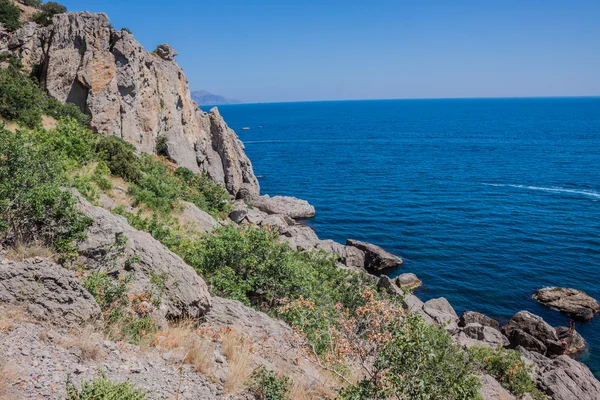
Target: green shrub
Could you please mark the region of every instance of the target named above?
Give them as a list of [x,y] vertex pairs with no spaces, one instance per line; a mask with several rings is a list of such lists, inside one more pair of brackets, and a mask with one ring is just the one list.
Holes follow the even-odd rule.
[[24,126],[32,128],[41,125],[41,120],[42,112],[46,104],[46,97],[44,93],[35,82],[30,79],[15,67],[10,67],[5,69],[0,69],[0,116],[9,120],[15,120],[19,122]]
[[39,10],[32,18],[33,21],[43,26],[47,26],[51,24],[54,15],[65,13],[67,12],[67,8],[64,6],[56,2],[51,1],[41,5]]
[[138,182],[142,177],[139,163],[139,159],[135,153],[135,147],[121,139],[114,136],[110,136],[100,138],[97,144],[96,151],[99,158],[105,162],[113,175],[120,177],[130,182]]
[[23,4],[24,4],[31,7],[40,8],[41,4],[41,0],[23,0]]
[[130,34],[132,34],[132,32],[129,28],[125,27],[122,27],[121,30],[122,31],[126,32]]
[[529,374],[528,368],[521,359],[519,353],[513,350],[505,349],[500,346],[494,349],[488,347],[474,346],[469,349],[479,369],[486,372],[493,377],[507,389],[517,396],[521,396],[528,393],[536,400],[543,400],[547,397],[537,389],[535,384]]
[[95,299],[102,311],[110,311],[116,309],[122,308],[128,305],[127,291],[132,276],[127,276],[122,279],[117,279],[104,272],[93,271],[86,275],[83,281],[83,286]]
[[128,382],[118,383],[110,382],[103,373],[99,376],[94,378],[92,382],[82,382],[80,390],[68,378],[66,384],[67,400],[142,400],[146,399],[147,393],[136,388]]
[[0,0],[0,24],[3,24],[6,30],[10,32],[15,30],[20,27],[20,9],[10,0]]
[[229,194],[223,186],[216,184],[210,180],[206,174],[196,174],[186,168],[178,167],[175,173],[183,183],[184,188],[183,195],[183,199],[192,203],[201,209],[207,211],[215,217],[221,219],[226,218],[231,210],[231,204],[229,200]]
[[261,365],[254,370],[247,385],[250,393],[254,396],[256,400],[285,400],[290,398],[291,382],[289,378],[285,376],[279,376],[272,371],[266,369],[264,365]]
[[75,208],[76,200],[71,193],[63,188],[65,167],[64,162],[52,149],[35,143],[25,132],[12,133],[0,127],[0,229],[7,235],[27,241],[41,241],[69,251],[73,248],[69,246],[72,241],[81,238],[85,229],[91,223],[90,219],[81,215]]
[[129,189],[130,194],[134,197],[137,203],[142,203],[155,210],[165,213],[169,213],[175,206],[183,194],[183,189],[179,181],[173,174],[165,164],[154,159],[153,156],[145,154],[140,159],[139,165],[142,172],[140,177],[135,184],[131,185]]
[[46,106],[44,110],[46,114],[56,119],[60,119],[63,117],[69,117],[77,121],[80,125],[85,126],[89,125],[90,120],[90,116],[83,113],[77,105],[71,103],[63,104],[57,100],[53,98],[49,98],[47,102]]

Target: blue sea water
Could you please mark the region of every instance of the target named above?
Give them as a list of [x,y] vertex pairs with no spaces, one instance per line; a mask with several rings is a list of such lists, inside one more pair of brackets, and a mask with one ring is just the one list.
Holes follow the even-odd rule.
[[[322,239],[332,239],[342,242],[349,238],[375,243],[403,257],[406,263],[390,276],[405,272],[415,272],[426,285],[416,294],[424,300],[444,295],[458,311],[475,310],[504,321],[523,308],[540,315],[553,325],[568,325],[568,317],[538,304],[531,298],[534,290],[547,286],[575,287],[600,300],[600,98],[545,98],[541,99],[461,99],[323,102],[233,105],[219,107],[223,116],[244,142],[264,194],[296,196],[307,200],[316,207],[317,217],[308,221]],[[600,378],[600,321],[600,316],[590,323],[577,323],[577,329],[589,343],[589,351],[579,357]]]

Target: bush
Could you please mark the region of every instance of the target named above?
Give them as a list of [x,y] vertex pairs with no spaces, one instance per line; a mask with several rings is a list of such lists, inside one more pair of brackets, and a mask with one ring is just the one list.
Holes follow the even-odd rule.
[[229,194],[223,186],[216,184],[210,180],[206,174],[198,175],[183,167],[178,167],[174,174],[182,181],[184,188],[183,195],[183,199],[192,203],[201,209],[205,210],[217,218],[226,218],[231,210],[231,204],[229,200]]
[[82,382],[80,391],[68,378],[66,384],[67,400],[107,400],[111,399],[128,400],[143,400],[147,398],[147,393],[136,388],[128,382],[118,383],[110,382],[103,373],[99,377],[95,377],[92,382]]
[[507,389],[517,396],[521,396],[528,393],[536,400],[543,400],[547,397],[537,389],[535,384],[531,378],[527,367],[520,357],[519,353],[513,350],[504,349],[500,346],[494,349],[488,347],[474,346],[468,350],[473,357],[479,369],[486,372],[493,377]]
[[63,104],[57,100],[53,98],[49,98],[44,111],[48,115],[56,119],[60,119],[64,117],[69,117],[77,121],[80,125],[85,126],[89,125],[90,120],[90,116],[83,113],[77,105],[71,103]]
[[285,376],[279,376],[272,371],[266,369],[264,365],[261,365],[253,371],[249,382],[246,383],[250,393],[254,396],[256,400],[288,400],[291,388],[291,382],[289,378]]
[[142,203],[155,210],[165,213],[169,213],[175,206],[183,194],[183,189],[180,183],[168,166],[154,159],[152,156],[145,154],[140,159],[139,166],[142,173],[136,184],[130,186],[129,190],[130,194],[134,197],[137,203]]
[[122,27],[121,30],[122,31],[126,32],[130,34],[132,34],[132,31],[126,27]]
[[24,4],[31,7],[40,8],[41,4],[41,0],[23,0],[23,4]]
[[33,16],[32,20],[37,23],[43,26],[47,26],[51,24],[54,15],[65,13],[67,12],[67,8],[59,3],[51,1],[43,4],[40,6],[40,10]]
[[138,182],[142,177],[139,164],[139,159],[135,153],[135,147],[121,139],[113,136],[109,136],[99,139],[96,149],[99,158],[105,162],[113,175],[120,177],[130,182]]
[[42,112],[46,104],[46,98],[45,93],[41,90],[37,84],[26,76],[15,67],[10,67],[0,70],[0,116],[9,120],[15,120],[19,122],[24,126],[32,128],[41,125],[41,120]]
[[20,27],[20,9],[10,0],[0,0],[0,24],[3,24],[6,30],[10,32],[15,30]]

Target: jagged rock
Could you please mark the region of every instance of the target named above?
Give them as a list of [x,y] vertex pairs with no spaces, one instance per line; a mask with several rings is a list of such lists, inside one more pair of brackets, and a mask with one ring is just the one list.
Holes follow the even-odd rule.
[[55,15],[50,27],[41,27],[29,22],[13,34],[8,45],[9,51],[21,59],[27,73],[38,67],[42,71],[41,82],[50,95],[62,102],[74,103],[91,116],[91,127],[102,134],[118,136],[135,145],[141,151],[154,154],[159,143],[164,144],[168,156],[180,165],[196,172],[205,172],[215,183],[223,184],[235,198],[255,197],[259,195],[259,185],[243,147],[235,132],[227,126],[216,108],[206,114],[192,101],[187,80],[182,70],[173,60],[174,50],[161,45],[155,55],[148,52],[128,32],[112,30],[106,15],[80,12]]
[[511,345],[515,347],[519,345],[529,350],[540,352],[541,354],[558,355],[564,353],[564,348],[559,340],[555,329],[545,322],[542,318],[527,311],[521,311],[513,316],[509,322],[502,327],[502,333],[510,339]]
[[437,325],[445,329],[451,334],[458,331],[458,316],[448,301],[444,297],[440,298],[432,299],[424,303],[423,308],[424,312],[430,316],[435,321]]
[[376,245],[373,244],[349,239],[346,243],[347,246],[355,247],[364,252],[365,256],[364,268],[377,271],[396,267],[402,264],[402,260],[398,257]]
[[245,202],[240,200],[233,202],[233,210],[229,213],[228,217],[234,222],[237,224],[240,224],[246,216],[248,212],[249,208]]
[[405,273],[396,277],[395,281],[396,285],[403,289],[409,290],[413,290],[419,287],[422,283],[415,274],[411,273]]
[[194,225],[195,229],[201,232],[210,232],[219,224],[211,215],[200,209],[195,205],[191,203],[187,202],[182,202],[183,210],[179,217],[179,221],[184,225],[190,223]]
[[177,55],[177,53],[173,47],[168,44],[161,44],[159,45],[158,45],[156,50],[156,54],[163,59],[169,61],[173,61]]
[[284,234],[288,232],[289,226],[294,224],[294,221],[287,217],[282,215],[275,214],[265,217],[260,223],[261,227],[266,227],[275,228],[279,234]]
[[279,214],[287,216],[291,218],[309,218],[315,216],[315,208],[306,201],[294,197],[282,196],[277,196],[271,197],[267,195],[264,195],[259,197],[252,199],[252,206],[258,209],[269,214]]
[[147,233],[139,231],[130,226],[125,218],[115,215],[104,209],[92,205],[81,197],[77,208],[93,220],[93,224],[86,231],[87,238],[79,244],[79,251],[83,261],[92,269],[107,269],[107,258],[113,255],[115,242],[122,236],[127,239],[121,256],[126,258],[135,257],[137,261],[131,264],[122,262],[112,267],[109,272],[122,273],[133,273],[134,277],[131,289],[136,293],[142,293],[152,288],[151,283],[152,277],[162,275],[166,277],[161,305],[157,316],[177,318],[188,316],[194,318],[202,317],[210,308],[210,297],[206,284],[190,266]]
[[545,288],[537,291],[534,297],[535,300],[549,307],[565,313],[573,318],[584,320],[591,320],[596,313],[600,311],[600,303],[582,291],[569,288],[560,288],[555,287],[551,288]]
[[459,327],[463,327],[471,323],[477,323],[481,325],[491,327],[495,329],[499,329],[499,323],[495,320],[486,316],[486,315],[477,312],[469,311],[465,311],[461,316],[458,323]]
[[403,290],[399,287],[398,287],[396,283],[387,276],[382,274],[379,278],[377,286],[380,289],[385,290],[390,294],[401,296],[405,296]]
[[298,224],[293,226],[290,226],[285,234],[281,236],[281,239],[289,243],[292,249],[298,249],[307,251],[315,248],[315,247],[319,242],[318,236],[316,234],[311,228],[303,225]]
[[482,386],[480,392],[482,400],[515,400],[516,398],[497,381],[489,375],[485,374],[480,377]]
[[242,222],[242,223],[246,223],[252,225],[260,225],[268,215],[268,214],[265,213],[257,209],[248,209],[246,213]]
[[346,245],[344,253],[345,253],[345,263],[348,267],[353,268],[358,268],[363,269],[365,264],[365,252],[355,247]]
[[508,346],[510,343],[508,339],[497,329],[488,326],[484,326],[480,324],[476,323],[469,323],[460,330],[466,337],[474,340],[478,342],[483,345],[488,345],[492,347],[497,347],[499,344],[503,346]]
[[18,262],[13,262],[3,259],[0,265],[0,302],[25,305],[35,317],[49,321],[56,325],[66,326],[79,325],[97,321],[102,319],[102,313],[94,298],[86,291],[72,273],[59,265],[45,259],[36,258]]
[[561,343],[567,344],[564,346],[565,350],[565,354],[574,354],[579,352],[585,349],[586,343],[583,337],[573,329],[572,333],[568,327],[559,326],[555,328],[558,337]]
[[409,313],[421,315],[422,318],[428,323],[432,325],[437,325],[437,322],[428,314],[424,310],[424,304],[419,298],[412,294],[408,294],[403,297],[402,301],[402,305]]
[[316,245],[316,249],[331,253],[337,256],[345,263],[346,257],[346,250],[345,246],[339,243],[332,240],[320,240]]

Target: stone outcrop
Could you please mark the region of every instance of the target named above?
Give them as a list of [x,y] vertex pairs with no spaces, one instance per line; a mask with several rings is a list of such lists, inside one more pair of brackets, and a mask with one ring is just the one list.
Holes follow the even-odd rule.
[[573,318],[583,320],[591,320],[596,313],[600,311],[600,303],[582,291],[569,288],[555,288],[545,288],[537,291],[534,296],[534,299],[543,304],[559,311],[565,313]]
[[306,201],[294,197],[282,196],[277,196],[271,197],[267,195],[263,195],[252,200],[252,206],[268,214],[277,214],[286,216],[294,219],[301,218],[309,218],[315,216],[315,208]]
[[192,224],[194,229],[204,233],[211,232],[215,227],[219,225],[217,221],[209,214],[204,211],[199,209],[196,205],[188,202],[182,202],[183,210],[179,217],[179,220],[182,225],[188,224]]
[[497,381],[490,375],[485,374],[480,378],[482,386],[480,390],[480,393],[482,400],[515,400],[516,398],[509,392]]
[[560,326],[555,328],[558,337],[561,343],[565,343],[565,354],[574,354],[579,352],[585,349],[586,343],[583,337],[579,333],[574,330],[571,331],[568,327]]
[[423,304],[423,311],[435,321],[437,325],[443,328],[450,333],[456,333],[458,330],[458,316],[448,301],[444,297],[440,298],[432,299]]
[[499,329],[499,323],[495,320],[486,316],[486,315],[477,312],[469,311],[465,311],[461,316],[458,323],[459,327],[463,327],[469,324],[475,323],[479,324],[483,326],[487,326],[491,327],[495,329]]
[[0,303],[16,304],[26,307],[31,314],[40,319],[49,321],[56,325],[63,326],[78,326],[102,319],[102,313],[98,305],[90,293],[86,291],[72,273],[59,265],[45,259],[36,258],[20,262],[16,262],[3,259],[0,262]]
[[156,153],[158,144],[174,162],[195,172],[205,172],[214,182],[223,184],[235,198],[255,197],[259,195],[259,185],[243,146],[234,131],[229,128],[217,110],[205,113],[192,101],[186,77],[174,60],[176,51],[168,45],[160,45],[154,54],[147,52],[129,32],[113,30],[106,15],[82,12],[56,15],[50,27],[40,27],[33,23],[27,23],[13,34],[7,46],[0,44],[0,51],[7,50],[21,59],[26,72],[40,71],[41,82],[52,96],[63,102],[74,103],[91,116],[91,127],[102,134],[117,136],[133,144],[142,152]]
[[502,326],[502,332],[509,340],[513,347],[520,346],[528,350],[537,352],[541,354],[550,356],[563,354],[565,349],[558,337],[555,329],[547,323],[542,318],[527,311],[521,311],[513,316],[506,325]]
[[361,266],[369,270],[378,271],[396,267],[402,264],[402,259],[398,257],[378,246],[373,244],[349,239],[346,243],[347,246],[356,248],[364,253],[364,264]]
[[[197,318],[203,316],[210,308],[210,297],[206,284],[190,266],[147,233],[139,231],[130,226],[125,218],[111,213],[104,209],[92,205],[81,197],[78,207],[84,214],[93,219],[93,223],[86,231],[87,238],[79,244],[79,251],[85,263],[92,269],[106,270],[110,268],[108,272],[118,274],[133,273],[132,290],[136,293],[142,293],[152,288],[151,279],[156,276],[165,276],[161,305],[156,316],[173,318],[188,317]],[[115,244],[119,241],[126,241],[119,251],[115,250]],[[134,257],[135,262],[129,263],[123,261]]]
[[402,289],[409,290],[413,290],[421,286],[422,283],[415,274],[411,273],[405,273],[400,275],[394,280],[397,286]]
[[379,278],[377,285],[378,289],[383,290],[384,290],[390,294],[400,296],[404,296],[404,292],[401,288],[397,286],[395,282],[387,276],[382,274]]

